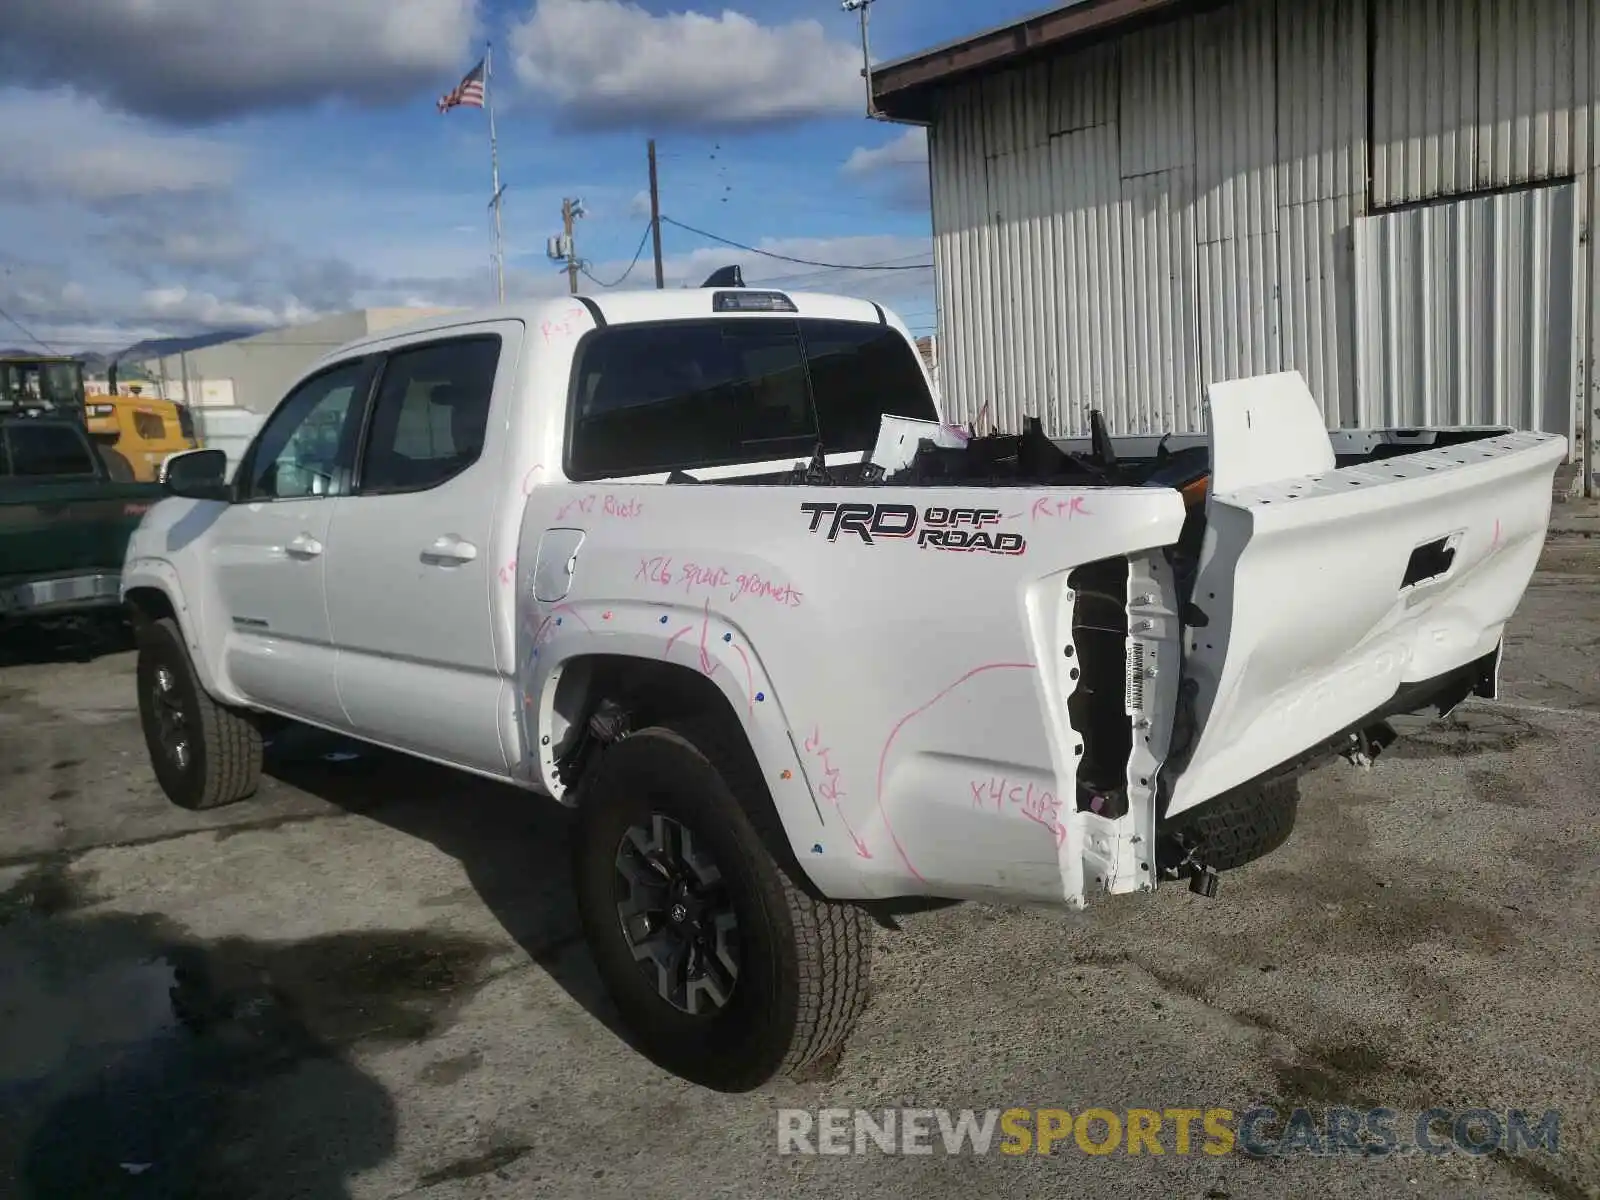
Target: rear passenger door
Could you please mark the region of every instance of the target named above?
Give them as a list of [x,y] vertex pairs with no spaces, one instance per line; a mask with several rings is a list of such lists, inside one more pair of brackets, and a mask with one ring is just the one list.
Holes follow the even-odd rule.
[[499,775],[507,769],[500,738],[503,681],[497,667],[490,612],[492,587],[509,564],[498,560],[494,537],[506,418],[521,340],[521,323],[501,322],[394,348],[384,358],[364,432],[355,488],[336,505],[326,569],[328,608],[337,648],[339,696],[357,733],[405,750]]

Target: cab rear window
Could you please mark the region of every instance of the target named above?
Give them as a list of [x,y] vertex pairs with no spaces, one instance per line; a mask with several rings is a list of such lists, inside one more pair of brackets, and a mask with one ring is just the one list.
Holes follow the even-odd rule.
[[9,474],[21,477],[69,476],[93,476],[97,472],[87,442],[71,428],[62,424],[15,422],[6,424],[3,434],[6,445],[5,466]]
[[887,326],[845,321],[736,318],[607,327],[587,335],[574,368],[567,474],[578,480],[748,463],[812,454],[819,441],[828,453],[872,450],[883,414],[934,420],[937,413],[913,349],[901,335]]

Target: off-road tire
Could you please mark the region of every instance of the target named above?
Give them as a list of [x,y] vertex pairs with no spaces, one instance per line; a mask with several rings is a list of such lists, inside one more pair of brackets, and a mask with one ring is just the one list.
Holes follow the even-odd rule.
[[[141,623],[138,632],[137,683],[141,723],[154,772],[166,796],[177,806],[195,811],[215,808],[248,798],[258,788],[262,767],[262,738],[254,722],[247,716],[214,701],[199,683],[177,622],[169,617]],[[162,667],[170,670],[189,731],[189,758],[186,768],[178,767],[163,744],[154,696],[155,673]]]
[[[779,1075],[796,1075],[841,1050],[866,1004],[871,950],[869,923],[861,907],[813,897],[783,846],[781,831],[769,829],[770,800],[752,753],[711,719],[646,728],[608,747],[584,785],[572,847],[572,865],[581,924],[598,969],[635,1047],[659,1066],[692,1082],[722,1092],[746,1092]],[[670,1005],[638,969],[618,915],[615,885],[617,848],[628,827],[647,823],[658,812],[688,827],[722,873],[738,920],[740,968],[725,1008],[693,1016]]]
[[1166,830],[1168,837],[1180,837],[1186,846],[1196,848],[1195,859],[1216,871],[1231,870],[1258,859],[1279,848],[1289,839],[1296,821],[1299,798],[1298,780],[1292,778],[1238,788],[1181,815]]

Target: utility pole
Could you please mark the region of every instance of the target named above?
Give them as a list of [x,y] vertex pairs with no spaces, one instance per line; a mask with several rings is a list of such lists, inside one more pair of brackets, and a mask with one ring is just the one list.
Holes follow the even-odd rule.
[[662,254],[656,148],[655,140],[651,138],[648,143],[649,188],[654,258],[655,285],[658,290],[664,289],[664,279]]
[[574,224],[576,219],[586,215],[582,199],[564,198],[562,202],[562,235],[549,237],[546,256],[553,262],[563,263],[569,277],[569,292],[574,295],[578,294],[578,275],[582,262],[576,250],[574,238]]
[[573,203],[571,199],[563,199],[563,218],[564,244],[567,254],[567,271],[569,278],[569,292],[575,296],[578,291],[578,261],[574,239],[574,220]]
[[859,11],[860,33],[863,56],[863,65],[862,74],[866,89],[866,115],[872,119],[880,119],[872,89],[868,26],[869,22],[868,9],[873,0],[842,0],[841,7],[846,12]]

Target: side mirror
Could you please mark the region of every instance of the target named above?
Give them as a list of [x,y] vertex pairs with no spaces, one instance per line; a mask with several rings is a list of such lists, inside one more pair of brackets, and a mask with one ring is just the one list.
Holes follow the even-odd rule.
[[168,495],[194,499],[227,501],[231,499],[231,489],[226,479],[227,459],[223,450],[212,448],[180,452],[167,457],[160,469],[160,481]]

